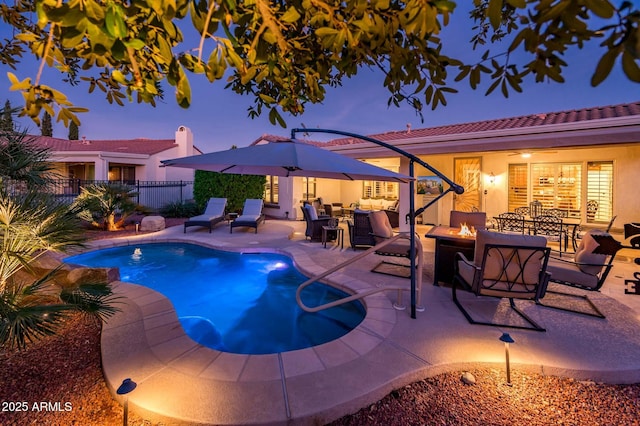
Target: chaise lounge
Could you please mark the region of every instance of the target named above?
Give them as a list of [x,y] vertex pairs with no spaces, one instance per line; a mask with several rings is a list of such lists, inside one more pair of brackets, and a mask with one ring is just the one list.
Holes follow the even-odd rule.
[[265,216],[263,212],[263,199],[246,199],[244,205],[241,215],[231,222],[230,227],[230,233],[232,233],[234,227],[251,227],[255,228],[255,233],[257,233],[259,223],[266,221],[265,220]]
[[225,211],[227,200],[226,198],[210,198],[204,213],[200,215],[190,218],[184,223],[184,233],[186,233],[187,228],[193,226],[209,227],[209,233],[211,233],[214,225],[224,220]]

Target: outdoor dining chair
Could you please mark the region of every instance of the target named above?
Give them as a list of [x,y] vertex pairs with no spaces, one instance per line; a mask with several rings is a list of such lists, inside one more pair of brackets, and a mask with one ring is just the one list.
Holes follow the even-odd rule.
[[497,222],[499,232],[508,233],[516,233],[525,234],[525,223],[524,216],[516,213],[509,212],[505,212],[500,214],[494,218]]
[[[547,331],[518,307],[513,299],[531,300],[537,303],[545,294],[550,276],[546,269],[550,252],[543,237],[529,235],[503,234],[479,229],[476,238],[474,260],[469,260],[460,252],[456,254],[454,266],[454,276],[452,290],[452,298],[457,307],[471,324],[487,325],[539,331]],[[463,305],[457,294],[457,289],[460,285],[478,297],[485,296],[508,299],[511,309],[520,317],[526,321],[527,325],[510,322],[497,322],[475,319]],[[488,317],[494,317],[492,312]]]
[[565,252],[568,239],[565,227],[564,227],[562,218],[554,215],[538,215],[533,220],[532,234],[542,236],[549,241],[558,242],[559,248],[559,252],[562,253],[564,248]]

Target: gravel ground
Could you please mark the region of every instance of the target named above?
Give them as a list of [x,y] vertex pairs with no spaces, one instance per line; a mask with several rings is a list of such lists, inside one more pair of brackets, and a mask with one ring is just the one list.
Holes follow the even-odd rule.
[[[610,425],[640,425],[638,406],[640,399],[640,385],[607,385],[518,372],[516,368],[512,369],[512,386],[506,385],[504,370],[485,368],[469,371],[477,378],[474,385],[464,384],[461,379],[462,372],[452,372],[417,382],[394,391],[383,399],[355,413],[330,423],[335,426],[350,425]],[[122,405],[110,395],[103,379],[100,358],[100,324],[91,318],[76,315],[68,320],[58,335],[48,337],[19,352],[9,352],[0,348],[0,425],[122,425]],[[154,425],[130,411],[129,425]],[[106,234],[110,238],[132,230]],[[103,234],[94,234],[91,238],[103,238]]]

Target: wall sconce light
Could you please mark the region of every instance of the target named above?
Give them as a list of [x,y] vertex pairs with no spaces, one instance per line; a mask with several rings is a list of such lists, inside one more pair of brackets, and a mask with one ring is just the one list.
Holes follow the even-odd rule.
[[127,426],[128,422],[128,398],[127,394],[134,390],[137,386],[137,384],[129,378],[125,378],[119,388],[116,391],[118,395],[125,395],[124,403],[123,426]]
[[489,175],[489,183],[492,185],[494,185],[495,181],[495,176],[493,172],[490,172]]
[[509,344],[512,343],[516,343],[508,333],[503,333],[499,340],[505,343],[505,351],[506,369],[507,381],[507,385],[511,386],[510,368],[509,353]]

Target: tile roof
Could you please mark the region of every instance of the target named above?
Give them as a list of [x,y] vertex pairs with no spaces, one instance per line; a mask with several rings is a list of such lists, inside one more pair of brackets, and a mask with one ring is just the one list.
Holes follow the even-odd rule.
[[148,139],[142,138],[126,140],[91,140],[87,139],[77,140],[70,140],[44,136],[32,136],[35,143],[43,147],[48,147],[54,152],[99,152],[122,153],[141,154],[152,155],[178,146],[174,139]]
[[[573,123],[611,118],[617,118],[637,115],[640,121],[640,101],[633,103],[556,112],[534,114],[516,117],[498,119],[441,126],[419,129],[409,129],[401,131],[394,131],[378,134],[366,135],[384,142],[389,141],[457,134],[466,134],[507,129],[518,129],[561,124]],[[332,146],[364,143],[365,141],[348,137],[331,140],[325,146]]]

